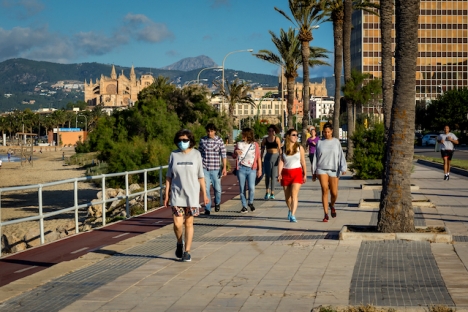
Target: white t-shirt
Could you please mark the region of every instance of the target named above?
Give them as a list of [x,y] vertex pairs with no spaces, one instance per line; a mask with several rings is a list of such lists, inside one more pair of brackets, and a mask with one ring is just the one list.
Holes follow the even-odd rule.
[[301,162],[301,158],[300,147],[299,147],[294,155],[286,155],[285,151],[284,149],[282,154],[283,156],[283,161],[284,165],[283,168],[286,169],[291,169],[302,168]]
[[247,167],[252,167],[254,163],[255,160],[256,146],[254,142],[250,143],[242,142],[238,142],[237,145],[238,149],[242,150],[242,154],[237,158],[240,160],[240,164]]
[[438,140],[444,140],[443,144],[441,144],[440,149],[443,150],[454,150],[454,145],[451,141],[447,141],[446,138],[449,137],[453,140],[458,140],[458,138],[451,132],[447,134],[440,134]]

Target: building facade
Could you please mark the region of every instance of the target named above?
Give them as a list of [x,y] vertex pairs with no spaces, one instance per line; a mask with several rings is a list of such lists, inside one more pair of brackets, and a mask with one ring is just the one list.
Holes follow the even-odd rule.
[[[416,101],[422,103],[436,98],[442,92],[468,86],[468,0],[421,0],[420,5],[418,52],[416,79]],[[351,47],[352,59],[352,67],[362,72],[369,73],[376,77],[381,77],[381,65],[380,22],[379,17],[370,13],[361,11],[355,11],[352,18],[353,26]],[[395,30],[391,34],[395,39]],[[395,41],[393,41],[393,51]]]
[[154,77],[151,75],[143,75],[137,80],[133,65],[131,69],[129,78],[126,77],[123,72],[118,76],[117,75],[113,65],[110,77],[102,75],[94,84],[91,80],[88,84],[85,80],[84,87],[84,101],[88,103],[89,106],[103,105],[105,107],[127,107],[136,101],[139,92],[150,85],[154,82]]

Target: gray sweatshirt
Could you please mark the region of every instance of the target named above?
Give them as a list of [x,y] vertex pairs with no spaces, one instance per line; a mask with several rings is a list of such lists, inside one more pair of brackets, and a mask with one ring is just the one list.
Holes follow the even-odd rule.
[[312,169],[312,174],[316,174],[317,169],[326,170],[333,170],[337,172],[337,176],[340,176],[342,171],[343,172],[347,171],[347,165],[343,151],[339,140],[335,138],[330,139],[323,139],[318,141],[316,148],[315,156],[313,160]]

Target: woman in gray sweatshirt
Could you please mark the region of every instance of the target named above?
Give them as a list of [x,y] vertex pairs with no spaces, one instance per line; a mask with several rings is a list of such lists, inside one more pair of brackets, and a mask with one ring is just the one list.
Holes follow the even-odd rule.
[[328,209],[329,205],[328,200],[328,193],[330,190],[331,200],[330,205],[332,218],[336,217],[335,203],[338,196],[338,182],[340,174],[346,174],[347,169],[347,165],[340,141],[332,136],[333,134],[333,127],[331,123],[326,123],[323,128],[323,140],[318,141],[312,167],[313,181],[314,181],[318,178],[321,185],[322,193],[322,202],[325,216],[324,217],[323,222],[328,222],[329,218],[328,213]]

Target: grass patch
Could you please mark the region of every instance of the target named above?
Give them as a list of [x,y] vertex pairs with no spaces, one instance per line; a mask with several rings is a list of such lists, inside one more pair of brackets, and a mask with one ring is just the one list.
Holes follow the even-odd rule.
[[[454,153],[454,157],[451,162],[451,167],[456,167],[462,169],[468,170],[468,160],[463,160],[457,159],[455,158],[456,152]],[[419,159],[433,162],[441,164],[443,164],[443,160],[440,158],[423,156],[417,155],[419,156],[414,156],[414,159]]]

